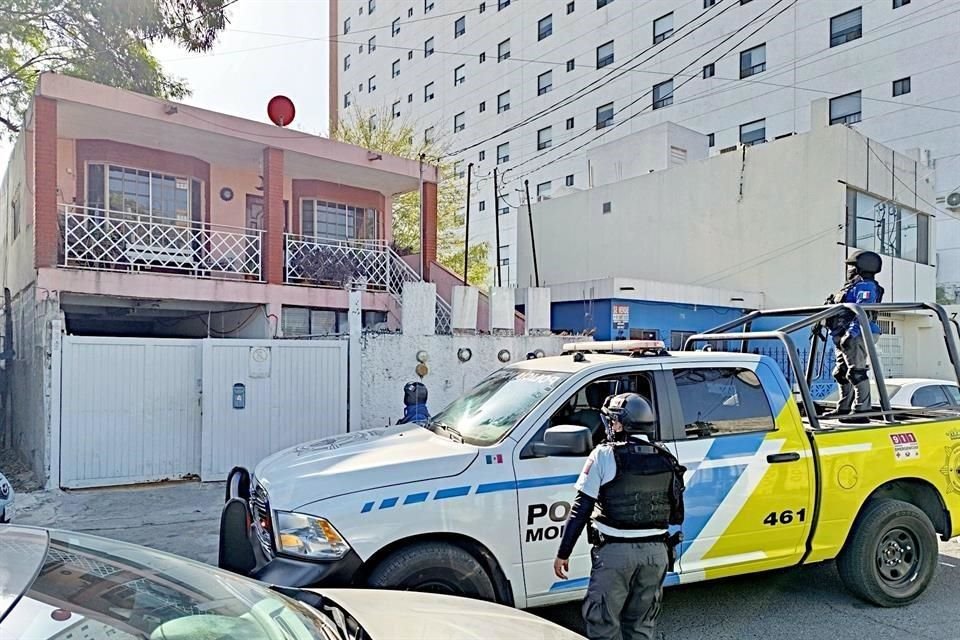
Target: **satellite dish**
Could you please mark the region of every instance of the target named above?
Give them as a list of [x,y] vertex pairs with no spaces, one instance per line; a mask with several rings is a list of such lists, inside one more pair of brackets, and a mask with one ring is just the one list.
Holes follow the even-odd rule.
[[267,108],[268,115],[271,121],[278,126],[284,127],[290,124],[293,120],[295,116],[295,108],[293,103],[287,96],[279,95],[272,98],[269,102]]

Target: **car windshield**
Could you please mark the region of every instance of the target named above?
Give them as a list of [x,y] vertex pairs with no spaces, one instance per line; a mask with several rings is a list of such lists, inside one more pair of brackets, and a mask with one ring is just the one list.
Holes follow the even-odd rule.
[[465,395],[456,400],[431,419],[430,425],[435,428],[447,427],[453,429],[466,443],[482,446],[494,444],[513,429],[522,418],[570,375],[565,373],[508,368],[497,371],[486,378]]
[[[339,630],[336,621],[314,609],[269,589],[265,585],[186,559],[126,543],[67,532],[51,531],[46,549],[32,573],[36,579],[21,586],[22,597],[0,621],[0,638],[29,638],[33,640],[91,638],[166,640],[194,638],[242,638],[246,640],[338,640],[347,636]],[[8,558],[15,557],[31,529],[9,526],[0,528],[0,556],[8,567]],[[0,587],[17,582],[17,576],[3,576],[6,570],[0,565]]]

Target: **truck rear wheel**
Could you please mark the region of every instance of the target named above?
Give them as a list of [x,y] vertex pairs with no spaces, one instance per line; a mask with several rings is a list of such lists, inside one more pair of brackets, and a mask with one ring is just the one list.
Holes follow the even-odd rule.
[[485,568],[473,555],[458,546],[437,542],[428,542],[405,547],[389,555],[372,570],[367,581],[370,587],[418,591],[468,597],[495,602],[496,594],[493,583]]
[[891,499],[878,499],[866,505],[836,563],[844,584],[857,596],[878,606],[889,607],[906,605],[916,599],[925,591],[933,577],[937,565],[938,551],[936,532],[930,520],[924,512],[910,503]]

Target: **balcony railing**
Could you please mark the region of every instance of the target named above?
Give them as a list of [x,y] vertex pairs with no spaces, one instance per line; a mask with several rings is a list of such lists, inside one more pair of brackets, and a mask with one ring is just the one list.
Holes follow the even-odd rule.
[[152,271],[182,273],[201,278],[262,280],[262,263],[263,231],[187,220],[174,220],[143,214],[63,204],[60,217],[61,252],[60,265],[66,267],[118,271]]
[[285,234],[286,257],[285,262],[285,282],[292,284],[302,284],[342,288],[352,284],[365,286],[368,290],[387,290],[389,285],[389,258],[387,246],[381,241],[345,240],[290,234]]

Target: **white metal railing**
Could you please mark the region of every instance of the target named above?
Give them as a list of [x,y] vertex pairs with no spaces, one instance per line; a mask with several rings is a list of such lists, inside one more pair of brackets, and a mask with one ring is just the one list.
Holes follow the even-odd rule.
[[293,284],[308,284],[318,286],[346,287],[351,284],[361,284],[372,290],[387,290],[389,285],[389,258],[386,245],[380,241],[330,239],[292,234],[285,234],[285,282]]
[[188,220],[173,220],[142,214],[61,204],[60,228],[61,246],[60,265],[67,267],[123,271],[150,269],[188,273],[194,277],[231,279],[240,277],[261,281],[262,274],[263,231]]

